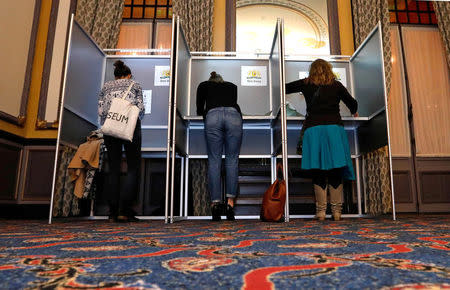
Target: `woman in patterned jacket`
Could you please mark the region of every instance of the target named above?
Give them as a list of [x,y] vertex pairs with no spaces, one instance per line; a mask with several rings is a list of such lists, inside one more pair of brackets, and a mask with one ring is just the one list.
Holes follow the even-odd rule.
[[[125,99],[129,101],[140,109],[140,112],[135,129],[132,142],[127,141],[110,136],[103,136],[107,150],[107,160],[109,164],[109,170],[106,179],[106,193],[110,208],[109,220],[123,222],[138,221],[132,208],[133,203],[136,199],[139,187],[141,156],[141,120],[145,112],[141,85],[131,79],[132,75],[129,67],[125,65],[122,61],[119,60],[114,63],[114,72],[115,80],[106,82],[101,91],[99,97],[98,110],[100,127],[104,124],[110,108],[112,99],[116,97],[122,97],[132,83],[132,87]],[[120,173],[123,148],[125,148],[125,152],[127,164],[127,171],[125,179],[120,180]],[[122,180],[125,184],[120,184]]]

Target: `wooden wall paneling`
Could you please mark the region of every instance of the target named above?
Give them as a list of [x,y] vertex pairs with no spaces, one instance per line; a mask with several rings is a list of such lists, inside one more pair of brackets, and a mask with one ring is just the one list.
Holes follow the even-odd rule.
[[339,22],[338,5],[337,0],[327,0],[328,20],[329,39],[330,47],[330,54],[333,55],[341,55],[341,51],[339,26]]
[[236,51],[236,0],[226,0],[226,7],[225,34],[225,50],[228,51]]
[[36,125],[37,129],[57,129],[59,122],[60,99],[62,95],[63,79],[68,38],[70,26],[70,14],[75,12],[76,4],[76,0],[64,1],[53,0],[51,10],[49,28],[47,36],[46,48],[44,66],[41,85],[37,118]]
[[2,139],[0,139],[0,159],[2,160],[0,163],[0,202],[3,203],[15,202],[17,198],[22,159],[23,146],[19,144],[15,143]]
[[433,27],[401,26],[400,32],[406,68],[405,72],[410,100],[410,116],[411,138],[415,172],[415,181],[411,185],[416,187],[418,212],[450,212],[450,140],[449,136],[450,120],[449,113],[450,104],[448,96],[450,95],[450,85],[449,72],[445,60],[444,48],[437,29]]
[[50,202],[53,173],[56,147],[54,146],[25,146],[25,150],[23,164],[22,178],[20,194],[18,201],[20,203],[31,203],[35,204],[40,203],[46,204]]
[[445,50],[443,46],[438,28],[431,27],[402,26],[401,30],[404,50],[404,56],[406,64],[408,81],[411,99],[414,127],[414,135],[416,147],[416,155],[419,157],[450,157],[450,77],[445,55]]
[[[8,122],[21,126],[25,124],[28,100],[35,48],[35,43],[37,35],[41,4],[41,0],[24,0],[20,1],[6,1],[2,7],[2,11],[0,14],[0,25],[9,27],[9,29],[3,30],[0,39],[2,43],[0,50],[1,54],[7,56],[3,58],[3,66],[11,68],[8,74],[2,77],[3,81],[0,81],[0,86],[3,87],[2,92],[2,102],[0,102],[0,118]],[[19,11],[22,13],[10,13],[13,11]]]
[[392,160],[393,168],[395,200],[396,212],[417,212],[417,199],[414,174],[412,168],[412,162],[411,158],[405,157],[402,158],[398,157],[393,157]]
[[418,196],[419,202],[419,212],[450,212],[450,158],[422,158],[418,157],[416,162],[417,166],[417,171],[416,178],[418,185],[419,192]]
[[393,157],[411,157],[411,148],[408,119],[408,115],[405,77],[404,68],[404,62],[402,54],[399,28],[395,25],[391,25],[390,29],[391,39],[391,48],[392,54],[391,63],[392,67],[391,72],[391,88],[389,93],[388,104],[390,123],[389,121],[391,148]]

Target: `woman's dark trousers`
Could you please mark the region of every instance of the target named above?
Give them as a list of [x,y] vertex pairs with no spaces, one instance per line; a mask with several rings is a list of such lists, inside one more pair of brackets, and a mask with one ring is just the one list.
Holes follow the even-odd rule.
[[[136,126],[132,142],[109,136],[104,136],[105,145],[107,149],[107,154],[109,166],[109,171],[106,180],[107,181],[105,194],[110,206],[110,216],[124,215],[127,216],[135,216],[131,206],[136,199],[139,188],[140,173],[141,167],[141,127],[140,120],[138,120]],[[121,180],[121,167],[123,151],[124,146],[127,166],[126,176]]]

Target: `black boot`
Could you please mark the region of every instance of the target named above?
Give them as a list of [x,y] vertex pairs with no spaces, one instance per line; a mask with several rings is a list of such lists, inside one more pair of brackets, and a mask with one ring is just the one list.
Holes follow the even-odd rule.
[[108,221],[111,222],[118,222],[118,205],[115,203],[111,201],[109,203],[109,212]]
[[215,221],[220,221],[221,219],[221,207],[220,203],[214,203],[211,210],[212,212],[212,220]]
[[133,209],[133,201],[129,200],[131,201],[124,201],[123,200],[121,209],[119,212],[119,221],[124,222],[138,222],[141,220],[135,217],[136,213]]
[[234,207],[228,204],[227,205],[226,212],[226,216],[228,221],[234,221],[235,219]]

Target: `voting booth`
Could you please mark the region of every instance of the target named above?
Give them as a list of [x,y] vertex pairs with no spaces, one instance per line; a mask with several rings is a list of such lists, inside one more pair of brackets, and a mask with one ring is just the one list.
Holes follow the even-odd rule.
[[[314,195],[310,177],[305,177],[300,170],[302,156],[296,153],[297,144],[306,112],[306,104],[302,97],[285,96],[284,83],[307,77],[310,64],[319,56],[285,56],[283,48],[283,24],[280,19],[277,24],[270,54],[250,57],[240,57],[235,54],[221,54],[189,51],[180,24],[176,22],[176,40],[173,44],[173,96],[173,138],[169,141],[173,157],[178,156],[184,160],[184,190],[178,194],[184,201],[182,214],[175,216],[169,211],[168,221],[172,222],[177,219],[209,218],[190,215],[188,199],[192,198],[189,192],[189,162],[196,159],[207,158],[203,121],[202,116],[196,116],[196,89],[201,82],[208,80],[210,72],[215,71],[223,76],[224,80],[232,82],[238,86],[238,103],[242,109],[244,124],[244,133],[240,156],[241,161],[247,158],[266,158],[270,160],[271,168],[271,181],[275,181],[275,167],[277,162],[282,163],[287,186],[286,221],[292,218],[312,218],[314,214]],[[332,64],[337,78],[358,101],[358,117],[353,117],[343,103],[340,104],[342,119],[348,136],[356,178],[354,183],[345,183],[344,217],[360,217],[365,215],[366,196],[363,184],[364,176],[362,155],[389,144],[384,73],[384,64],[380,23],[378,24],[352,56],[321,56]],[[252,200],[242,193],[237,197],[235,209],[238,218],[260,218],[255,212],[239,211],[240,206]],[[259,209],[264,191],[259,191],[254,195],[253,204]],[[174,196],[174,192],[168,185],[166,201],[170,201]],[[172,171],[170,175],[174,178],[178,173]],[[291,113],[295,106],[295,114]],[[393,186],[391,186],[393,200]]]
[[[202,53],[190,52],[181,27],[180,22],[177,17],[174,24],[174,35],[172,47],[171,102],[173,107],[169,113],[172,117],[169,125],[173,126],[168,148],[171,153],[167,167],[170,171],[170,180],[167,184],[166,198],[169,214],[168,221],[172,222],[177,219],[198,218],[209,218],[189,216],[188,200],[190,196],[188,190],[189,186],[189,162],[195,159],[207,159],[207,154],[203,118],[196,115],[196,91],[199,84],[209,78],[211,72],[215,71],[222,76],[224,80],[234,83],[238,88],[238,102],[243,115],[243,137],[239,159],[262,158],[269,160],[271,164],[271,181],[276,180],[274,176],[277,156],[284,165],[285,175],[287,180],[287,157],[284,96],[284,86],[283,71],[284,65],[282,43],[282,20],[277,22],[271,51],[270,55],[246,57],[238,57],[234,55],[214,55],[214,53]],[[174,199],[179,193],[183,202],[183,212],[176,216],[172,210]],[[184,175],[184,190],[176,193],[173,187],[173,180],[179,174]],[[183,159],[183,167],[181,171],[176,172],[173,165],[177,155]],[[259,213],[247,214],[237,212],[237,218],[259,218]],[[236,210],[240,204],[242,196],[237,199]],[[261,200],[262,195],[258,194],[253,199]]]
[[[366,196],[363,186],[365,176],[362,163],[362,155],[389,144],[388,124],[387,119],[387,102],[384,75],[384,65],[381,30],[381,26],[379,23],[372,31],[352,56],[326,56],[322,57],[331,63],[336,77],[347,89],[358,102],[358,117],[352,117],[346,106],[341,101],[340,106],[340,112],[348,137],[356,179],[354,184],[344,182],[344,198],[343,217],[359,217],[365,214]],[[296,108],[297,116],[293,115],[287,117],[288,145],[288,153],[290,168],[300,168],[301,156],[296,154],[296,148],[306,111],[306,105],[303,98],[298,99],[294,94],[286,96],[288,105]],[[314,216],[314,194],[311,184],[303,178],[293,177],[290,189],[291,218],[310,218]],[[309,66],[315,58],[304,56],[286,56],[286,83],[308,76]],[[300,214],[300,204],[310,204],[310,214]],[[391,185],[393,184],[391,170]],[[303,176],[299,171],[297,176]],[[393,186],[390,187],[393,195]],[[395,208],[393,203],[394,213],[395,219]]]
[[[150,180],[148,172],[152,162],[147,162],[148,159],[160,160],[159,164],[165,164],[167,143],[170,73],[170,55],[109,55],[100,49],[95,42],[72,17],[68,42],[62,94],[60,117],[57,146],[63,145],[76,149],[79,145],[85,142],[88,135],[99,127],[98,112],[98,95],[104,83],[108,81],[114,80],[114,61],[121,60],[131,68],[133,79],[141,84],[143,92],[145,108],[145,115],[141,122],[142,132],[142,150],[141,183],[138,195],[138,203],[135,209],[138,215],[145,218],[146,213],[157,207],[161,207],[157,218],[164,218],[164,195],[162,191],[159,198],[149,197],[147,188]],[[107,206],[100,209],[98,200],[93,200],[92,207],[89,214],[92,218],[109,215]],[[54,181],[49,218],[51,223],[55,184],[58,174],[55,163]],[[160,166],[161,176],[165,175],[164,166]],[[57,161],[61,150],[57,150]],[[98,193],[99,199],[102,193]]]

